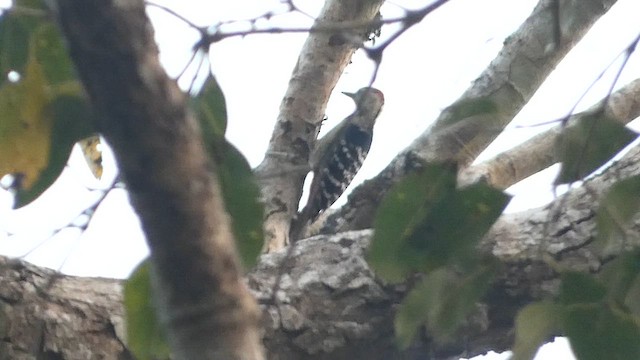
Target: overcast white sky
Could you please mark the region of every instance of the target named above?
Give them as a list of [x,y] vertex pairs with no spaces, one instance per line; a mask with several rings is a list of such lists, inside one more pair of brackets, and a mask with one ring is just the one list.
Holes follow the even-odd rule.
[[[386,105],[378,121],[371,151],[355,182],[374,176],[436,118],[439,113],[462,93],[501,49],[504,38],[514,31],[530,13],[538,0],[452,0],[409,31],[388,48],[374,85],[385,93]],[[86,189],[104,186],[114,177],[115,169],[107,152],[104,181],[92,180],[82,158],[76,153],[71,165],[52,188],[30,206],[11,211],[12,196],[4,192],[0,193],[0,253],[12,256],[28,255],[26,259],[39,265],[62,269],[66,273],[87,276],[125,277],[147,252],[137,218],[130,208],[124,190],[115,190],[108,196],[95,215],[88,230],[82,234],[76,229],[65,229],[51,239],[51,231],[70,222],[99,195]],[[262,160],[289,77],[305,37],[304,33],[303,34],[259,35],[224,40],[211,48],[211,58],[214,71],[226,95],[229,118],[228,135],[255,167]],[[537,124],[564,116],[599,74],[640,33],[640,0],[619,0],[553,73],[532,100],[484,156],[490,156],[547,128],[543,126],[519,128],[514,126]],[[218,2],[193,0],[179,2],[164,0],[156,3],[166,4],[200,25],[211,24],[222,19],[247,19],[274,9],[283,9],[278,1],[251,0]],[[149,9],[161,49],[162,60],[171,75],[178,74],[190,56],[190,49],[198,35],[186,25],[157,9]],[[374,65],[359,52],[343,75],[328,106],[326,128],[333,126],[353,110],[353,103],[337,91],[354,91],[368,83]],[[556,170],[551,169],[511,188],[510,192],[517,195],[510,206],[510,212],[541,205],[552,199],[551,182]],[[299,14],[278,16],[271,22],[258,22],[260,26],[308,26],[312,20]],[[617,67],[615,65],[585,99],[578,109],[587,107],[601,97]],[[634,54],[623,73],[620,86],[640,75],[640,57]],[[316,14],[322,1],[296,0],[296,5],[312,14]],[[388,2],[383,9],[383,17],[403,15],[399,7]],[[571,356],[556,352],[551,355],[539,355],[539,359],[567,359]],[[429,2],[399,0],[394,4],[412,4],[415,9]],[[390,29],[383,29],[383,37],[391,33]]]

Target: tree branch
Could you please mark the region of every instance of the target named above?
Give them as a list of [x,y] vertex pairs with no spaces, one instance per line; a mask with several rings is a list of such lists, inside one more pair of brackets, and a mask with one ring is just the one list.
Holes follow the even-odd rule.
[[[504,189],[558,162],[554,149],[559,136],[564,127],[558,124],[558,126],[537,135],[521,144],[499,154],[493,158],[482,163],[471,166],[460,173],[459,180],[461,185],[474,183],[480,179],[499,189]],[[573,126],[585,116],[599,111],[604,107],[605,115],[623,124],[627,124],[640,116],[640,78],[633,81],[607,98],[607,103],[599,102],[586,111],[571,116],[565,126]]]
[[117,280],[68,277],[55,272],[16,260],[0,257],[0,297],[2,324],[2,342],[0,342],[0,354],[7,359],[111,359],[134,360],[124,345],[125,339],[124,312],[122,307],[121,282]]

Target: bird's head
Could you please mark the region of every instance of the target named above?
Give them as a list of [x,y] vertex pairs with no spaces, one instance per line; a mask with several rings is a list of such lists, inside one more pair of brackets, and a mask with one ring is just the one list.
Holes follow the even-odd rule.
[[355,93],[342,92],[346,95],[353,99],[356,104],[356,113],[368,118],[371,118],[375,121],[384,104],[384,95],[380,90],[370,87],[363,87]]

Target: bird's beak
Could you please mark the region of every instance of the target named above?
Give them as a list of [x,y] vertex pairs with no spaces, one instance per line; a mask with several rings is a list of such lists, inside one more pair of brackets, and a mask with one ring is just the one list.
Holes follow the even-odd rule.
[[355,99],[356,94],[355,93],[343,92],[341,92],[345,95],[353,99]]

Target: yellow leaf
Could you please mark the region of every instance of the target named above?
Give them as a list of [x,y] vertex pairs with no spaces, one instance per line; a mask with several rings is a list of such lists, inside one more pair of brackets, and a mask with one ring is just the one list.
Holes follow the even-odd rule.
[[92,136],[79,141],[78,142],[84,155],[86,161],[92,173],[97,179],[101,178],[103,172],[102,161],[102,153],[100,149],[101,142],[99,136],[95,135],[97,136]]
[[0,88],[0,177],[9,174],[19,174],[22,180],[20,184],[22,188],[29,189],[37,179],[40,173],[46,166],[48,162],[51,143],[52,120],[44,110],[46,105],[50,100],[44,85],[45,81],[41,65],[31,57],[26,66],[22,79],[17,83],[5,82]]

